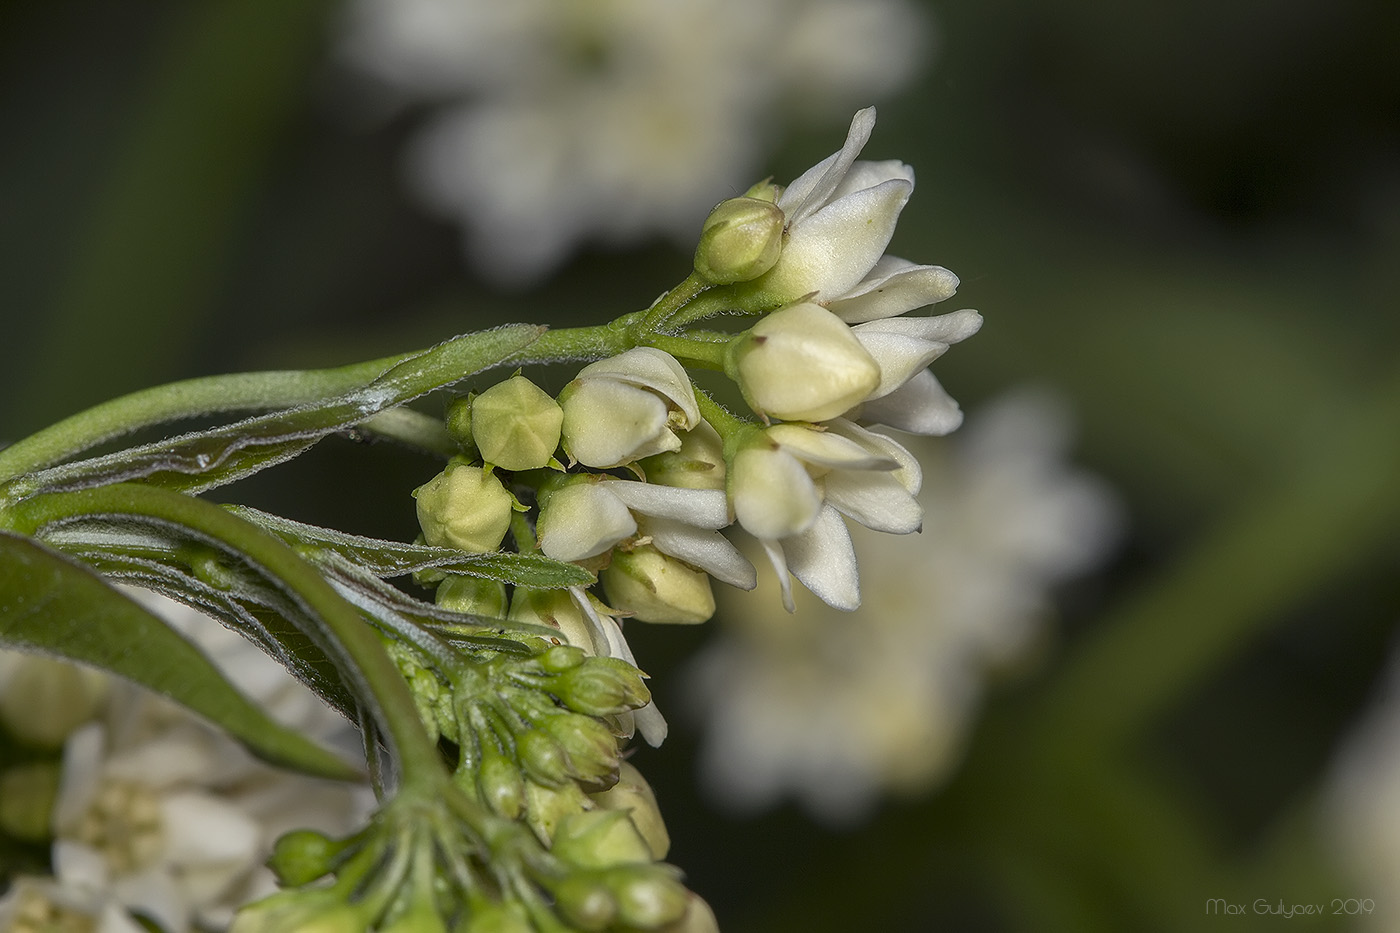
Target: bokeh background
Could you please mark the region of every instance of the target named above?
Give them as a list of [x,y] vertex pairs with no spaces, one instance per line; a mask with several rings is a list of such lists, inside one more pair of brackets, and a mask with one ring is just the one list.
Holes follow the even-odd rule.
[[[730,930],[1044,930],[1351,929],[1332,899],[1367,898],[1400,919],[1400,863],[1361,877],[1336,855],[1333,780],[1340,750],[1383,691],[1400,598],[1400,5],[1376,0],[1246,0],[1137,4],[1066,0],[941,0],[919,4],[931,39],[919,74],[883,100],[870,156],[911,162],[919,182],[891,249],[961,276],[957,305],[980,308],[987,326],[936,365],[940,379],[967,409],[1028,381],[1061,394],[1079,424],[1074,459],[1116,488],[1128,527],[1109,562],[1056,592],[1057,615],[1033,658],[994,686],[951,776],[922,795],[884,802],[866,819],[831,828],[791,805],[741,817],[714,806],[696,781],[696,726],[677,713],[665,748],[638,752],[670,822],[676,861]],[[327,0],[187,0],[125,4],[12,0],[0,9],[0,438],[13,439],[88,404],[160,381],[221,371],[329,365],[388,354],[502,322],[595,323],[644,305],[687,273],[690,255],[661,239],[622,249],[591,245],[533,286],[502,287],[464,263],[455,226],[421,209],[403,185],[403,151],[424,117],[414,106],[369,118],[353,104],[358,83],[332,53],[342,9]],[[405,451],[332,439],[304,459],[223,493],[301,519],[402,539],[417,533],[408,492],[437,469]],[[801,122],[775,112],[762,173],[786,180],[837,147],[848,117]],[[664,709],[684,709],[677,672],[714,629],[628,630]],[[1326,904],[1326,914],[1288,919],[1254,910],[1255,901]],[[1209,898],[1251,905],[1247,916],[1208,916]]]

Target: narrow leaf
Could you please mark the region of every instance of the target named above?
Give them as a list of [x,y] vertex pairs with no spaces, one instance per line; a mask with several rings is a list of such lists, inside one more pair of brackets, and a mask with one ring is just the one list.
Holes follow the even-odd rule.
[[239,693],[201,652],[154,615],[81,566],[27,538],[0,531],[0,645],[57,655],[101,668],[155,690],[220,725],[255,754],[269,762],[328,777],[355,778],[352,767],[298,733],[279,724]]

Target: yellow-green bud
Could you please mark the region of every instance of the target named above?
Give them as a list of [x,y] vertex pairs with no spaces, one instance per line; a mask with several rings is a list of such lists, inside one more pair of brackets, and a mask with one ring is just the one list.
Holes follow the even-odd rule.
[[606,810],[626,813],[640,835],[646,842],[654,860],[663,860],[669,851],[670,841],[669,833],[658,807],[653,790],[635,766],[628,762],[622,762],[619,769],[619,778],[616,784],[608,790],[590,795],[595,803]]
[[498,548],[508,529],[512,514],[513,500],[497,478],[480,468],[467,465],[459,460],[450,463],[442,473],[414,491],[419,521],[428,545],[450,547],[476,553],[491,552]]
[[669,486],[694,489],[725,489],[726,472],[723,454],[723,442],[715,429],[707,422],[702,421],[696,428],[680,435],[680,449],[659,454],[640,461],[648,482]]
[[431,891],[414,892],[417,896],[406,911],[387,923],[377,926],[378,933],[447,933],[446,925],[432,900]]
[[517,375],[493,386],[475,398],[472,404],[472,434],[483,460],[506,470],[527,470],[545,467],[553,458],[560,441],[563,411],[555,400],[523,376]]
[[704,222],[694,260],[695,271],[702,277],[713,284],[729,284],[757,278],[775,265],[781,253],[785,220],[784,212],[771,201],[746,196],[725,200],[715,207]]
[[95,713],[108,688],[108,682],[102,674],[65,661],[14,651],[0,651],[0,726],[22,742],[47,748],[56,748],[62,745],[70,733]]
[[574,929],[590,933],[608,928],[617,916],[618,906],[611,892],[600,880],[575,873],[551,888],[558,910]]
[[0,832],[28,842],[40,842],[48,840],[51,835],[50,821],[58,792],[60,777],[60,766],[53,762],[36,762],[13,767],[0,774]]
[[445,426],[449,434],[464,452],[469,454],[475,451],[475,445],[472,430],[472,395],[453,398],[447,405],[444,418]]
[[552,627],[559,630],[567,642],[591,654],[594,650],[587,619],[568,591],[560,589],[545,590],[516,586],[508,618],[512,621],[516,621]]
[[771,177],[754,185],[744,193],[743,197],[776,203],[783,191],[783,187],[772,182]]
[[575,779],[590,785],[590,790],[600,790],[610,786],[616,781],[619,762],[617,738],[610,729],[597,719],[575,714],[562,714],[548,717],[539,725],[556,739],[567,755],[570,773]]
[[713,911],[707,902],[690,891],[687,910],[680,919],[660,929],[656,933],[719,933],[719,927]]
[[584,791],[573,780],[556,787],[550,787],[532,780],[526,782],[527,821],[539,840],[547,845],[551,841],[561,821],[570,815],[589,809],[592,805]]
[[865,400],[880,383],[880,366],[845,323],[833,313],[811,302],[800,302],[771,313],[729,344],[725,364],[726,373],[737,382],[748,404],[760,415],[786,420],[821,421],[840,416]]
[[525,802],[524,782],[516,765],[499,751],[489,739],[483,739],[481,758],[476,777],[481,796],[488,806],[498,814],[512,820],[517,819],[523,810]]
[[524,772],[531,780],[541,784],[556,786],[563,784],[570,776],[570,765],[566,751],[554,737],[540,729],[528,729],[516,735],[517,755]]
[[595,809],[572,814],[562,819],[553,838],[552,851],[554,855],[578,867],[599,869],[630,864],[646,864],[652,861],[651,849],[626,814],[618,811]]
[[535,933],[536,927],[529,919],[524,906],[516,901],[506,904],[473,903],[470,908],[470,913],[455,929],[455,933]]
[[617,901],[619,909],[618,918],[623,924],[644,929],[652,929],[679,921],[690,907],[690,894],[675,876],[675,868],[654,863],[646,865],[621,866],[603,873],[605,880]]
[[599,574],[610,605],[642,621],[660,623],[694,624],[708,620],[716,609],[709,576],[647,545],[628,552],[615,551],[611,565]]
[[559,674],[548,682],[547,689],[556,696],[570,709],[587,715],[600,717],[620,714],[628,710],[640,708],[650,701],[650,694],[643,682],[641,672],[620,658],[592,658],[585,663]]
[[576,647],[567,645],[558,645],[548,649],[538,657],[538,661],[541,667],[547,672],[557,674],[574,669],[584,663],[587,656],[582,650]]
[[508,601],[504,584],[495,580],[458,574],[449,574],[436,590],[435,601],[441,607],[452,611],[495,619],[505,618]]

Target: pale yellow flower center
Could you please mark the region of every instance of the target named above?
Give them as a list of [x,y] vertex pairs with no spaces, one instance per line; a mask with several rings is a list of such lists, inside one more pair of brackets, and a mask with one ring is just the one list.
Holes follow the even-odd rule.
[[97,926],[96,918],[67,908],[54,902],[37,889],[27,888],[19,893],[16,913],[5,933],[95,933]]
[[103,784],[77,827],[76,838],[100,852],[114,874],[124,874],[140,870],[150,865],[161,852],[164,842],[164,829],[157,793],[142,783],[109,778]]

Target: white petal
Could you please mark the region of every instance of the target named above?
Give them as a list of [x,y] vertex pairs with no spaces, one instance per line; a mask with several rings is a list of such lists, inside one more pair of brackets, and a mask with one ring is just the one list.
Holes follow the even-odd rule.
[[760,538],[776,539],[796,533],[810,526],[816,517],[821,503],[820,494],[806,469],[797,458],[778,449],[746,449],[739,452],[733,464],[733,504],[736,517],[741,527]]
[[[599,627],[600,633],[608,645],[608,656],[620,658],[636,667],[636,661],[616,619],[611,616],[598,613],[586,602],[586,610]],[[658,748],[668,735],[669,726],[653,700],[642,708],[632,711],[633,723],[648,744]],[[577,598],[587,596],[575,587]]]
[[795,612],[795,605],[792,595],[790,573],[787,565],[786,556],[782,547],[777,541],[765,539],[759,539],[761,545],[769,559],[779,583],[784,607],[790,613]]
[[908,534],[921,529],[924,509],[893,474],[868,471],[841,471],[830,474],[825,480],[826,501],[839,511],[872,530],[895,534]]
[[806,533],[786,539],[782,543],[790,570],[812,593],[834,608],[845,611],[854,611],[861,603],[857,562],[848,529],[837,511],[829,505],[824,507],[816,523]]
[[100,723],[87,723],[73,732],[64,744],[62,767],[60,773],[59,792],[53,815],[53,824],[60,833],[74,832],[97,792],[102,776],[101,764],[106,751],[106,733]]
[[777,203],[787,216],[790,225],[811,213],[825,203],[849,170],[868,140],[875,125],[876,110],[872,107],[857,112],[854,116],[842,149],[813,166],[786,187]]
[[877,333],[897,334],[922,340],[947,344],[957,343],[977,333],[983,323],[983,318],[976,310],[963,309],[958,311],[934,316],[903,316],[871,321],[857,325],[853,329],[858,335]]
[[899,214],[912,192],[912,183],[902,179],[895,179],[853,193],[825,206],[792,229],[777,265],[760,280],[768,291],[793,299],[815,292],[815,301],[826,301],[842,297],[864,279],[884,252],[894,232]]
[[[257,860],[260,836],[258,825],[233,804],[201,792],[188,791],[171,794],[162,799],[161,808],[165,833],[165,856],[169,863],[187,869],[209,866],[222,868],[227,876],[221,881],[225,885]],[[209,897],[217,896],[222,890],[210,890]],[[212,886],[214,882],[204,879]]]
[[582,560],[605,552],[618,542],[634,534],[638,528],[626,504],[609,489],[611,483],[579,483],[557,490],[544,501],[537,528],[540,548],[547,557],[562,561]]
[[858,160],[852,164],[850,169],[828,198],[827,203],[833,203],[848,195],[863,189],[872,188],[891,180],[901,180],[909,182],[911,186],[914,182],[914,173],[912,167],[898,160]]
[[769,428],[766,433],[767,437],[781,445],[784,451],[803,461],[832,469],[895,469],[898,463],[871,451],[851,439],[832,432],[818,430],[794,424],[780,424]]
[[646,515],[678,520],[702,528],[717,529],[730,524],[726,494],[720,489],[691,489],[625,480],[603,483],[605,488],[630,508]]
[[644,531],[652,537],[654,546],[662,552],[704,570],[717,579],[741,589],[753,589],[756,585],[756,572],[749,562],[728,539],[718,532],[695,527],[687,523],[661,519],[651,519],[644,524]]
[[[899,334],[879,331],[862,331],[858,329],[869,325],[858,325],[854,330],[859,341],[876,361],[880,370],[880,383],[867,397],[866,401],[880,398],[893,392],[947,351],[949,345]],[[880,325],[885,321],[871,322]]]
[[682,411],[685,417],[684,429],[693,429],[700,420],[698,405],[690,379],[683,366],[671,355],[659,349],[648,347],[636,347],[616,356],[592,363],[580,370],[577,378],[609,378],[650,390],[667,399]]
[[917,457],[901,444],[887,435],[873,431],[845,419],[835,419],[827,424],[829,431],[849,438],[876,453],[896,461],[900,467],[892,473],[911,495],[918,495],[922,485],[922,467]]
[[896,429],[918,434],[940,436],[950,433],[961,424],[963,416],[957,402],[948,395],[930,371],[925,370],[917,374],[902,387],[889,395],[865,404],[859,411],[861,422],[883,424]]
[[916,265],[901,258],[885,255],[865,278],[843,297],[827,302],[827,308],[848,323],[854,324],[893,317],[949,298],[957,291],[958,277],[940,266]]

